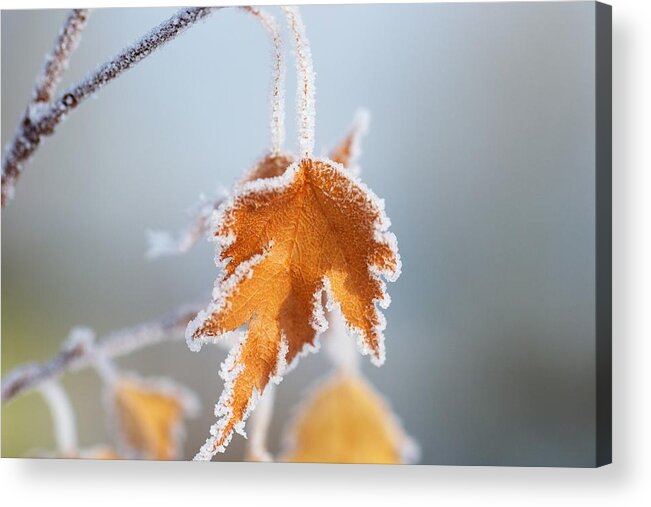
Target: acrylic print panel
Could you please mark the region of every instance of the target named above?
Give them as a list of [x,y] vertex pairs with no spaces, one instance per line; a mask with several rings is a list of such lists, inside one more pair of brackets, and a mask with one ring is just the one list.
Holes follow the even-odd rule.
[[246,8],[43,10],[2,12],[2,391],[2,457],[376,463],[593,467],[610,462],[610,7],[591,2],[323,6]]

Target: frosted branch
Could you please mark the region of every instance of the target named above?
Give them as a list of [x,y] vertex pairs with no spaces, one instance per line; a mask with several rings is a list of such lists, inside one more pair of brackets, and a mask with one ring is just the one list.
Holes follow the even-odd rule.
[[[53,134],[56,128],[66,116],[88,98],[96,93],[105,85],[173,39],[220,7],[198,7],[181,9],[175,15],[156,27],[132,45],[124,49],[112,59],[104,63],[79,83],[70,87],[58,98],[48,103],[40,102],[38,107],[28,107],[21,121],[14,138],[5,151],[2,162],[2,179],[1,202],[3,208],[13,196],[15,185],[24,167],[38,147],[42,138]],[[50,84],[37,84],[37,88],[50,89]],[[71,50],[62,52],[69,55],[74,46],[69,46]],[[56,84],[56,79],[51,83]]]
[[298,7],[282,7],[286,15],[288,24],[294,37],[294,45],[298,83],[297,88],[298,120],[299,144],[299,152],[302,158],[309,158],[312,154],[314,146],[315,114],[315,77],[310,47],[305,28]]
[[33,363],[20,366],[11,371],[2,379],[1,394],[3,404],[12,399],[18,395],[38,387],[48,380],[58,377],[68,371],[77,371],[93,365],[95,360],[94,353],[100,354],[107,359],[129,354],[137,350],[163,342],[170,341],[183,340],[185,328],[203,306],[197,305],[181,309],[163,318],[113,332],[101,339],[94,345],[88,340],[79,339],[73,333],[73,338],[65,343],[60,352],[51,360],[41,363]]
[[32,103],[49,103],[53,98],[54,94],[64,72],[67,68],[70,56],[76,49],[81,37],[81,33],[85,27],[90,13],[90,9],[72,9],[67,17],[51,51],[46,57],[43,67],[39,76],[36,80],[33,94]]
[[267,12],[257,7],[246,6],[241,8],[254,16],[259,20],[267,32],[271,41],[273,50],[273,64],[271,98],[271,118],[270,122],[271,134],[271,142],[272,154],[276,155],[281,153],[285,138],[285,97],[284,92],[285,72],[285,68],[283,44],[281,34],[275,18]]

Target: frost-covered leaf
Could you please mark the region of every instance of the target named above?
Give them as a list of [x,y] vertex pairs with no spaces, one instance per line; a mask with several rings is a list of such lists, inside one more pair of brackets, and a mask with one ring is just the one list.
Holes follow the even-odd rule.
[[166,380],[143,380],[131,375],[122,374],[110,389],[108,399],[109,407],[122,445],[131,453],[146,459],[170,460],[179,458],[180,442],[183,435],[182,427],[183,419],[196,413],[198,404],[193,394],[187,390]]
[[243,423],[259,395],[271,380],[279,382],[287,364],[292,364],[301,353],[316,349],[316,334],[326,328],[322,298],[324,293],[339,304],[346,323],[360,339],[363,353],[369,353],[377,365],[384,361],[383,331],[386,322],[375,304],[385,307],[390,303],[381,276],[393,281],[401,272],[395,237],[387,231],[389,224],[383,210],[383,203],[362,183],[349,175],[341,165],[325,160],[308,159],[292,164],[282,176],[248,182],[240,187],[238,193],[218,210],[215,218],[214,237],[219,247],[218,259],[224,274],[216,281],[213,303],[188,326],[186,337],[191,348],[198,349],[202,342],[246,326],[248,330],[221,370],[227,385],[215,409],[220,421],[210,430],[213,436],[197,455],[197,459],[208,459],[216,452],[225,450],[234,430],[242,432]]
[[301,408],[286,437],[287,449],[282,460],[293,462],[360,463],[395,464],[412,462],[417,454],[416,446],[404,432],[399,422],[382,396],[364,379],[360,375],[338,373],[319,385],[310,395]]

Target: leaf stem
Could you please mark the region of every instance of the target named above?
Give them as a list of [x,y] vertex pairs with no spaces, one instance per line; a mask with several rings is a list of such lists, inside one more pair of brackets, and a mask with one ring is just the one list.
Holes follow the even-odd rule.
[[273,50],[273,64],[271,98],[271,118],[270,122],[271,132],[271,154],[276,155],[281,154],[285,138],[285,95],[284,91],[285,83],[285,67],[283,43],[278,25],[274,16],[258,7],[246,6],[241,8],[259,20],[267,32],[271,42]]
[[314,144],[315,118],[316,114],[315,103],[315,77],[311,52],[305,28],[298,7],[282,7],[286,16],[288,24],[293,34],[298,84],[297,91],[299,146],[299,152],[302,158],[308,158],[312,156]]

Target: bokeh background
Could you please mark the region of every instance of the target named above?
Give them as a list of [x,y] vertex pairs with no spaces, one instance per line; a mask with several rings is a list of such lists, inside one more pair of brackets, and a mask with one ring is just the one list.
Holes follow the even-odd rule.
[[[595,453],[594,271],[594,3],[569,3],[312,6],[303,9],[317,72],[317,148],[326,150],[340,139],[359,105],[370,109],[373,119],[361,162],[364,180],[385,200],[405,265],[400,279],[389,287],[393,302],[387,313],[387,361],[380,369],[365,363],[364,371],[387,398],[421,448],[421,463],[441,464],[590,466]],[[122,76],[77,110],[39,150],[18,185],[16,198],[2,213],[2,374],[20,363],[51,358],[74,325],[89,325],[100,334],[162,315],[181,304],[208,297],[216,274],[211,244],[204,242],[185,256],[146,261],[146,229],[179,229],[199,195],[231,184],[264,151],[268,141],[269,46],[263,29],[247,14],[224,9]],[[28,100],[35,75],[64,18],[65,10],[2,11],[2,144],[7,143]],[[222,390],[218,370],[226,352],[214,346],[192,354],[182,341],[137,352],[119,363],[146,374],[170,376],[198,391],[204,405],[203,415],[189,424],[185,456],[191,457],[203,441],[213,420],[212,405]],[[107,9],[94,12],[62,86],[67,86],[175,11],[162,9]],[[29,393],[2,408],[2,456],[22,456],[30,449],[54,447],[48,411],[38,395]],[[87,370],[63,378],[76,406],[82,446],[109,442],[102,415],[99,380]],[[278,451],[285,422],[305,391],[329,370],[327,359],[321,354],[308,356],[281,383],[270,435],[272,451]],[[294,64],[288,63],[288,140],[294,140]],[[236,436],[222,460],[242,459],[243,439]]]

